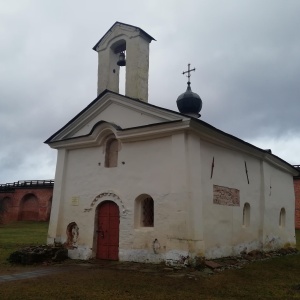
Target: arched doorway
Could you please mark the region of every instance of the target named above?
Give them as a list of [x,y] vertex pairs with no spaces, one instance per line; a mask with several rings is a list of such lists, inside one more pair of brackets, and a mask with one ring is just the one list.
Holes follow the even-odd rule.
[[118,205],[111,201],[105,201],[98,206],[97,215],[98,218],[97,223],[97,251],[96,256],[98,259],[115,260],[119,259],[118,255],[119,251],[119,209]]
[[22,221],[38,221],[39,213],[38,201],[37,197],[33,194],[26,194],[21,201],[20,205],[19,216],[19,220]]

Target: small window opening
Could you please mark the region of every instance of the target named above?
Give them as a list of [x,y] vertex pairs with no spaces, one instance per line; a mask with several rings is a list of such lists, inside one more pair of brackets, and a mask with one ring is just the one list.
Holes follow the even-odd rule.
[[106,145],[105,160],[105,167],[109,168],[116,167],[117,167],[118,163],[118,140],[114,138],[107,141]]
[[154,202],[152,198],[148,195],[144,194],[136,198],[135,205],[135,226],[136,228],[143,227],[153,227],[154,225]]
[[250,223],[250,205],[249,203],[245,203],[243,210],[243,227],[249,227]]
[[282,207],[280,211],[279,222],[279,226],[283,228],[285,227],[286,215],[285,209],[283,208]]
[[147,198],[142,201],[142,226],[145,227],[153,227],[154,225],[154,206],[153,199],[151,198]]

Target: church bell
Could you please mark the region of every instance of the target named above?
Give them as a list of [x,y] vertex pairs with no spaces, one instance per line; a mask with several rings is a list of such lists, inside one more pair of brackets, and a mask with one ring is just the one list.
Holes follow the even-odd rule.
[[118,66],[125,66],[126,65],[125,54],[124,52],[121,52],[119,56],[119,59],[117,63]]

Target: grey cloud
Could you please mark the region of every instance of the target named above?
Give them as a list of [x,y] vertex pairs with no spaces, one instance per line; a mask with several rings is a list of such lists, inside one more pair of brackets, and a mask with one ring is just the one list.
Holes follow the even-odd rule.
[[[235,1],[191,1],[187,3],[180,1],[126,1],[106,2],[104,7],[102,1],[27,1],[0,2],[0,133],[2,144],[0,152],[1,182],[21,179],[54,178],[55,151],[44,145],[43,141],[65,124],[96,97],[97,55],[91,48],[116,20],[139,26],[158,40],[150,45],[150,70],[149,93],[150,103],[176,110],[176,97],[186,89],[186,79],[181,73],[190,62],[197,70],[192,75],[192,89],[200,95],[203,101],[202,119],[220,129],[246,140],[264,142],[274,145],[274,139],[300,148],[292,137],[299,132],[298,112],[299,108],[300,38],[298,33],[300,1]],[[295,151],[289,152],[278,147],[285,159],[291,162],[296,162]]]

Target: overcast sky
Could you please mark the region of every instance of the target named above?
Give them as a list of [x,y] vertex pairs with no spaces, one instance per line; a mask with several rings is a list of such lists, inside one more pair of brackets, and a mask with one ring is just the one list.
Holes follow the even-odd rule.
[[116,21],[138,26],[156,39],[150,45],[149,103],[177,111],[176,99],[186,88],[187,78],[182,75],[189,62],[196,70],[191,76],[192,90],[201,96],[203,103],[201,119],[222,130],[264,149],[272,148],[272,152],[292,164],[300,164],[300,124],[299,120],[300,70],[300,0],[192,0],[188,1],[168,0],[135,0],[119,1],[87,0],[83,1],[69,0],[0,0],[0,134],[1,138],[0,159],[0,183],[29,179],[54,179],[56,159],[56,151],[43,143],[48,137],[58,130],[96,97],[97,87],[97,53],[91,49],[96,43]]

